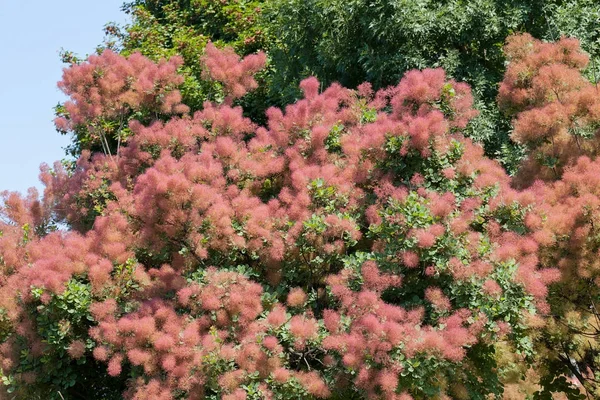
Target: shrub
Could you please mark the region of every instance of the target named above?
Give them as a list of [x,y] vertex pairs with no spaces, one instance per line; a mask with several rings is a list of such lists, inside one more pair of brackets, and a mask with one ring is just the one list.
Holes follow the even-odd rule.
[[[500,165],[484,156],[482,148],[460,134],[476,114],[468,85],[447,79],[441,69],[408,72],[397,86],[375,92],[366,83],[354,91],[335,84],[321,92],[315,77],[300,82],[304,98],[284,109],[269,108],[264,127],[253,123],[229,103],[206,103],[201,111],[147,124],[130,121],[131,135],[113,153],[83,152],[73,172],[57,166],[43,170],[44,201],[7,194],[0,238],[2,277],[0,289],[2,377],[9,392],[52,399],[77,397],[85,387],[107,398],[154,399],[364,398],[421,399],[447,395],[462,398],[500,397],[503,377],[494,357],[500,344],[523,354],[526,362],[533,358],[530,321],[548,312],[547,285],[558,278],[554,268],[538,269],[539,238],[527,223],[534,197],[514,190]],[[250,75],[262,59],[229,65],[233,54],[212,49],[204,62],[234,97],[256,86]],[[49,232],[42,216],[73,227]],[[87,74],[94,59],[64,74]],[[85,90],[94,91],[104,83],[95,79]],[[140,99],[140,108],[154,103],[153,96]],[[99,58],[124,63],[109,53]],[[224,65],[240,74],[221,74]],[[84,114],[81,124],[97,117]]]

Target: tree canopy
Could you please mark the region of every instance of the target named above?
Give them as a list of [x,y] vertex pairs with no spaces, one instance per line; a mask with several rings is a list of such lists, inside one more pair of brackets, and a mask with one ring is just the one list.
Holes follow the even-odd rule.
[[137,1],[123,6],[134,17],[130,27],[107,26],[108,41],[86,60],[63,54],[69,63],[58,86],[69,98],[57,108],[56,128],[74,139],[68,151],[76,159],[42,167],[43,194],[1,192],[0,216],[0,398],[15,399],[128,399],[393,399],[581,399],[600,396],[600,315],[595,307],[600,298],[600,211],[599,108],[596,80],[597,31],[587,30],[599,8],[594,2],[446,2],[323,1]]

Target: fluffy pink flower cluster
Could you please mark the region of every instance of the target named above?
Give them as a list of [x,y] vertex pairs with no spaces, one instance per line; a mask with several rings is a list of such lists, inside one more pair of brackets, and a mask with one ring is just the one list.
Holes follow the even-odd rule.
[[[525,223],[534,234],[528,245],[531,253],[544,254],[541,260],[531,259],[530,268],[540,261],[543,265],[558,266],[563,274],[564,283],[578,278],[593,279],[596,285],[600,284],[600,265],[597,260],[598,248],[596,222],[600,204],[598,175],[599,169],[597,157],[600,146],[597,127],[600,116],[600,105],[597,88],[585,78],[582,72],[588,65],[589,58],[581,49],[577,40],[564,38],[554,43],[543,43],[527,34],[511,36],[507,41],[505,51],[510,61],[498,97],[500,105],[515,116],[513,138],[530,147],[532,151],[520,171],[518,184],[531,186],[531,193],[536,199],[536,208],[526,216]],[[545,296],[545,285],[560,278],[553,272],[543,275],[544,285],[539,285],[535,291]],[[542,185],[541,180],[550,182]]]
[[[282,306],[275,306],[264,318],[259,318],[263,310],[261,303],[262,287],[241,275],[211,268],[206,271],[203,283],[189,285],[179,281],[176,301],[161,300],[158,296],[143,303],[137,311],[118,318],[114,316],[117,306],[113,299],[93,304],[91,310],[99,324],[90,331],[91,336],[104,345],[94,348],[94,358],[108,363],[108,374],[114,376],[119,375],[125,362],[142,367],[147,380],[133,383],[130,395],[132,399],[144,399],[155,390],[160,389],[160,399],[172,399],[171,393],[176,390],[183,390],[190,393],[190,399],[202,399],[205,393],[205,386],[216,384],[220,385],[225,396],[235,396],[241,385],[257,378],[264,380],[271,375],[284,374],[290,379],[296,375],[284,367],[282,357],[283,348],[276,337],[269,335],[269,330],[286,322],[285,313],[281,319]],[[222,366],[221,372],[215,378],[213,369]],[[265,386],[262,393],[268,398],[271,390]]]
[[254,74],[262,69],[266,62],[266,57],[265,53],[261,52],[247,56],[242,59],[229,47],[222,49],[218,49],[210,41],[205,48],[205,55],[202,60],[207,69],[207,75],[211,78],[222,83],[228,98],[227,103],[236,98],[242,97],[249,91],[257,88],[258,84],[254,78]]
[[589,58],[582,50],[577,39],[564,38],[554,43],[545,43],[535,39],[528,34],[510,36],[505,47],[505,52],[510,62],[503,80],[500,85],[498,99],[499,105],[509,114],[515,116],[512,138],[530,149],[528,157],[520,171],[518,183],[523,186],[531,185],[535,180],[553,181],[560,178],[566,166],[573,165],[579,156],[585,155],[595,157],[598,153],[600,148],[597,136],[597,126],[600,119],[600,104],[597,87],[588,81],[581,72],[588,66]]
[[178,56],[157,64],[138,53],[125,57],[106,49],[102,54],[90,56],[86,62],[64,69],[63,77],[58,86],[71,99],[64,104],[69,118],[60,117],[55,120],[56,127],[62,130],[71,130],[80,125],[92,125],[98,118],[117,119],[134,110],[148,109],[165,114],[179,114],[188,112],[189,108],[181,102],[181,94],[177,88],[183,81],[183,77],[176,72],[184,61]]

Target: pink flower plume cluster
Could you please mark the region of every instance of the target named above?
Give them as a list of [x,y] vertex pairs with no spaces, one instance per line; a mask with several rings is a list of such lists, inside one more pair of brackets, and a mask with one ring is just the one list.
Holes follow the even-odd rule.
[[205,48],[205,54],[202,61],[207,69],[207,75],[212,79],[222,83],[226,94],[230,100],[244,96],[247,92],[257,88],[258,84],[254,78],[254,74],[263,68],[266,62],[266,57],[265,53],[261,52],[247,56],[242,59],[229,46],[223,49],[219,49],[210,41]]
[[183,82],[183,77],[177,73],[177,69],[182,65],[183,61],[180,57],[174,57],[167,61],[163,60],[157,64],[138,53],[125,57],[115,53],[106,49],[102,54],[90,56],[86,62],[64,69],[63,76],[58,86],[70,99],[63,105],[68,116],[56,118],[55,123],[59,130],[73,130],[80,126],[94,127],[101,120],[116,120],[125,119],[132,112],[144,110],[167,115],[187,113],[190,109],[181,102],[182,98],[178,88]]
[[[510,62],[501,86],[498,99],[501,107],[515,116],[513,138],[530,147],[531,151],[519,174],[518,185],[531,185],[531,190],[536,199],[536,210],[528,213],[525,223],[534,233],[535,242],[542,248],[543,265],[559,266],[566,282],[577,277],[594,280],[599,284],[598,245],[596,240],[595,223],[599,209],[598,184],[598,162],[595,158],[598,153],[599,146],[597,126],[600,108],[598,89],[583,76],[582,71],[587,67],[589,58],[581,49],[577,40],[564,38],[554,43],[543,43],[527,34],[510,36],[504,49]],[[540,181],[550,181],[543,185]],[[546,278],[554,282],[555,278]]]
[[547,181],[559,179],[565,167],[572,165],[580,155],[594,156],[598,154],[599,144],[596,130],[600,116],[600,106],[597,87],[591,83],[581,73],[588,66],[589,58],[581,49],[578,40],[565,38],[553,43],[543,43],[527,34],[510,36],[504,49],[509,62],[505,76],[500,86],[498,100],[500,107],[509,114],[515,116],[512,138],[530,149],[528,157],[520,172],[519,179],[521,185],[529,185],[538,178]]

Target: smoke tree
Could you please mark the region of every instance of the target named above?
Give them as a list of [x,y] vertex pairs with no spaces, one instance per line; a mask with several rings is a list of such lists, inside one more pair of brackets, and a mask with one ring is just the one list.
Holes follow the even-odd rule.
[[528,156],[525,164],[520,167],[520,184],[530,184],[534,179],[555,180],[560,178],[565,167],[573,163],[580,155],[595,155],[597,151],[595,128],[598,124],[598,111],[597,88],[582,75],[582,71],[588,66],[589,57],[580,49],[578,40],[564,38],[555,43],[543,43],[526,34],[509,37],[504,50],[510,62],[499,90],[499,106],[509,114],[515,116],[512,139],[528,147]]
[[561,280],[551,286],[549,301],[552,309],[547,319],[540,321],[541,332],[536,338],[539,369],[549,387],[566,385],[559,372],[574,376],[590,395],[600,396],[599,374],[599,334],[597,302],[600,297],[598,224],[599,212],[598,152],[599,146],[598,125],[598,87],[585,78],[584,72],[588,64],[588,57],[581,49],[577,40],[564,38],[556,42],[544,43],[527,34],[508,37],[505,51],[510,62],[499,92],[499,107],[514,117],[512,138],[527,147],[529,152],[518,173],[515,185],[522,187],[530,186],[536,197],[535,211],[526,222],[540,244],[539,257],[541,266],[551,266],[560,268]]
[[108,52],[67,69],[60,85],[72,99],[57,125],[66,130],[89,129],[104,118],[114,118],[122,106],[176,114],[150,123],[133,119],[115,135],[127,129],[127,138],[100,151],[84,151],[74,166],[43,167],[44,196],[5,193],[2,211],[0,306],[0,365],[7,398],[77,399],[92,391],[103,398],[154,399],[247,399],[332,398],[407,399],[500,397],[508,366],[496,360],[500,348],[521,354],[525,363],[535,357],[532,338],[538,320],[550,311],[547,286],[560,278],[555,266],[540,267],[539,246],[547,244],[535,223],[537,190],[517,192],[498,163],[485,157],[482,148],[460,134],[476,113],[468,85],[448,79],[440,68],[408,72],[396,86],[374,92],[366,82],[354,91],[335,84],[322,91],[315,77],[301,81],[302,99],[283,109],[269,108],[264,127],[252,123],[232,101],[257,86],[252,74],[264,60],[263,54],[236,59],[230,51],[210,47],[203,60],[210,78],[220,80],[229,97],[220,103],[212,102],[190,116],[180,101],[174,60],[154,66],[140,55],[125,57]]

